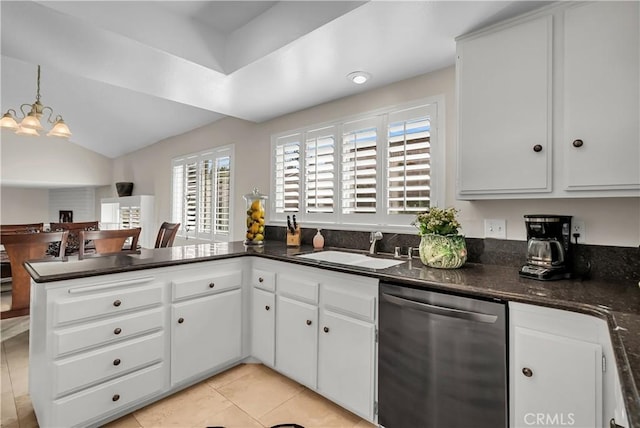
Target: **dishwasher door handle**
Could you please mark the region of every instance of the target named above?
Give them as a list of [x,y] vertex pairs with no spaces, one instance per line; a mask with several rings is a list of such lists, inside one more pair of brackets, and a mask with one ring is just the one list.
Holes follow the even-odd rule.
[[382,292],[382,297],[390,303],[426,312],[433,314],[479,322],[493,324],[498,319],[497,315],[481,313],[457,309],[439,306],[416,301]]

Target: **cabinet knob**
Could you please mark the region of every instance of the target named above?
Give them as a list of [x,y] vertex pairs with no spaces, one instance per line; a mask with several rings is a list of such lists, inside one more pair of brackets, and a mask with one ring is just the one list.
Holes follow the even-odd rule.
[[116,402],[117,401],[120,399],[120,395],[118,394],[114,394],[112,398],[112,401]]
[[325,326],[323,329],[324,332],[327,333],[329,332],[329,328]]
[[259,277],[258,280],[258,282],[262,283],[263,281],[264,283],[264,278],[263,277]]
[[573,147],[578,148],[582,147],[584,143],[583,140],[579,139],[577,139],[572,142]]
[[526,367],[522,369],[522,372],[525,377],[532,377],[533,375],[533,371],[529,368]]
[[210,284],[209,282],[209,288],[214,288],[215,284],[216,283],[211,282]]
[[181,317],[178,319],[178,323],[181,324],[184,322],[184,319],[185,318]]
[[268,305],[266,305],[265,308],[265,310],[269,311],[270,310],[270,306]]
[[306,325],[312,325],[312,320],[306,320]]
[[537,144],[533,146],[533,151],[537,153],[542,151],[543,147],[541,146],[543,145]]
[[120,359],[116,359],[113,361],[113,365],[116,366],[120,365],[121,361]]
[[117,335],[119,335],[121,332],[122,331],[121,328],[115,328],[114,330],[114,334]]
[[119,307],[120,306],[122,302],[120,300],[116,300],[113,302],[113,306],[115,307]]

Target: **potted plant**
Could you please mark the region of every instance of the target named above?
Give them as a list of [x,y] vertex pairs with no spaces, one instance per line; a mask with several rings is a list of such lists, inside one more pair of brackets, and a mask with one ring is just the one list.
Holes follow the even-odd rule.
[[419,247],[420,258],[423,264],[430,267],[450,269],[460,267],[465,263],[467,256],[465,237],[457,232],[461,225],[455,217],[458,211],[454,208],[441,209],[436,207],[432,207],[426,212],[418,214],[412,224],[418,229],[421,240]]

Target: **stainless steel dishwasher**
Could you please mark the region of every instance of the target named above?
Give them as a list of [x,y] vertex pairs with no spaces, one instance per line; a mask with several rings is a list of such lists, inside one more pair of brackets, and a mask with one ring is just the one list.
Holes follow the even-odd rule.
[[506,428],[508,415],[507,402],[507,362],[506,307],[504,303],[480,300],[417,289],[381,282],[379,308],[379,369],[378,394],[379,426],[388,428]]

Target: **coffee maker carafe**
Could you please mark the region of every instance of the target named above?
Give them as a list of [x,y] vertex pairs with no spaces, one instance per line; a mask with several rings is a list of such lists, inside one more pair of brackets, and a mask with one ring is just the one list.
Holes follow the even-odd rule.
[[571,264],[572,252],[570,236],[571,226],[571,216],[551,215],[524,215],[527,234],[527,257],[526,264],[518,271],[521,276],[542,280],[550,280],[571,278]]

